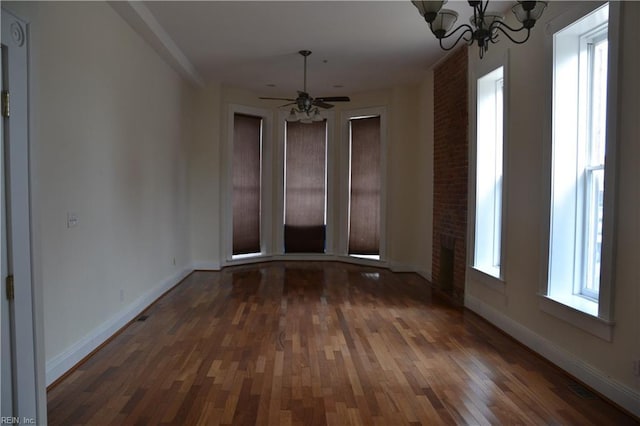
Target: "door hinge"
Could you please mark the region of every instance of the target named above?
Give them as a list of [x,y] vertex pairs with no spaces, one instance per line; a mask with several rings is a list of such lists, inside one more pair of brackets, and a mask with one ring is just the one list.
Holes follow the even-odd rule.
[[14,279],[13,275],[9,275],[6,279],[6,291],[7,299],[9,300],[13,300],[15,296],[14,289]]
[[8,118],[10,115],[10,95],[9,91],[4,90],[6,91],[2,91],[1,97],[2,107],[1,106],[2,113],[2,117]]

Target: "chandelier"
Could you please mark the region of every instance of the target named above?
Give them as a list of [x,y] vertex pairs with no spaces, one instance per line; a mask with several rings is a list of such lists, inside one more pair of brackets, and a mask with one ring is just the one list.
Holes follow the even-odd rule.
[[[411,0],[429,25],[433,33],[438,40],[441,48],[446,51],[453,49],[463,39],[470,47],[475,41],[478,44],[480,59],[488,49],[489,43],[496,43],[500,32],[516,44],[524,44],[529,38],[531,30],[547,5],[547,1],[518,1],[516,5],[512,7],[512,11],[518,21],[523,25],[519,28],[513,28],[503,22],[502,14],[495,12],[487,11],[489,1],[467,1],[473,9],[473,15],[470,19],[470,24],[463,24],[452,30],[459,14],[452,10],[441,8],[447,1],[426,1]],[[526,35],[523,39],[517,40],[508,33],[517,33],[526,30]],[[449,47],[445,47],[443,40],[457,36],[456,40]]]

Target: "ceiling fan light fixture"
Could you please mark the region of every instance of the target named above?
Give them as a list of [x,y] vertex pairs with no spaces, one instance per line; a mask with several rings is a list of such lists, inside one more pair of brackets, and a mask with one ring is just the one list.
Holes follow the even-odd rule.
[[311,120],[315,122],[324,121],[324,118],[317,107],[314,112],[314,113]]
[[289,115],[284,119],[288,122],[294,122],[299,120],[298,116],[294,108],[291,108]]
[[333,108],[335,106],[327,102],[350,102],[349,96],[341,96],[321,97],[315,98],[311,97],[307,91],[307,58],[312,52],[308,50],[302,50],[298,52],[304,59],[304,69],[303,90],[299,91],[296,99],[273,97],[259,97],[259,99],[272,100],[280,100],[289,102],[281,107],[294,105],[285,119],[288,122],[296,122],[309,123],[326,120],[320,112],[320,108],[325,109]]

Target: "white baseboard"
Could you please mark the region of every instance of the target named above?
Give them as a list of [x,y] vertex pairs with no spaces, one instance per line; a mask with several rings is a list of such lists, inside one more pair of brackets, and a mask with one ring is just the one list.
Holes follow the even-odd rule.
[[46,386],[48,386],[72,368],[85,357],[108,339],[166,292],[181,281],[192,272],[192,269],[185,269],[164,280],[118,312],[83,338],[79,340],[63,352],[52,358],[46,361]]
[[520,342],[584,383],[636,416],[640,417],[640,392],[633,389],[611,378],[574,355],[557,346],[542,336],[523,326],[472,295],[466,294],[465,299],[465,307],[476,313]]
[[414,271],[423,278],[431,283],[432,283],[432,275],[431,271],[421,270]]
[[194,270],[209,270],[218,271],[222,268],[221,267],[220,263],[201,261],[196,261],[198,262],[193,262],[191,265],[191,269]]
[[412,265],[410,265],[402,263],[395,261],[389,261],[388,264],[389,269],[393,272],[405,273],[412,272],[416,272],[416,268]]

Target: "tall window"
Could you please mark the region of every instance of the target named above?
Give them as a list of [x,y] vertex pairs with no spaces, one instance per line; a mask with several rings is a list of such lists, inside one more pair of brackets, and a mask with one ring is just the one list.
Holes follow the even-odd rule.
[[552,183],[548,283],[547,294],[550,298],[597,317],[600,297],[601,258],[602,254],[605,180],[605,153],[607,149],[607,121],[608,5],[605,5],[554,34],[553,95]]
[[286,122],[285,147],[285,203],[284,234],[285,252],[320,253],[325,253],[326,217],[326,163],[327,139],[326,121],[309,123],[293,122]]
[[233,255],[253,254],[260,253],[260,234],[261,164],[262,118],[235,113],[234,119],[233,162],[232,166],[233,232]]
[[503,104],[504,100],[503,91],[503,66],[477,79],[476,128],[475,229],[474,267],[479,270],[497,278],[501,278],[502,236],[502,208],[503,162]]
[[350,199],[348,251],[350,255],[379,258],[380,252],[380,208],[381,172],[380,157],[381,145],[380,141],[381,131],[379,115],[374,117],[352,118],[349,123],[350,127]]

